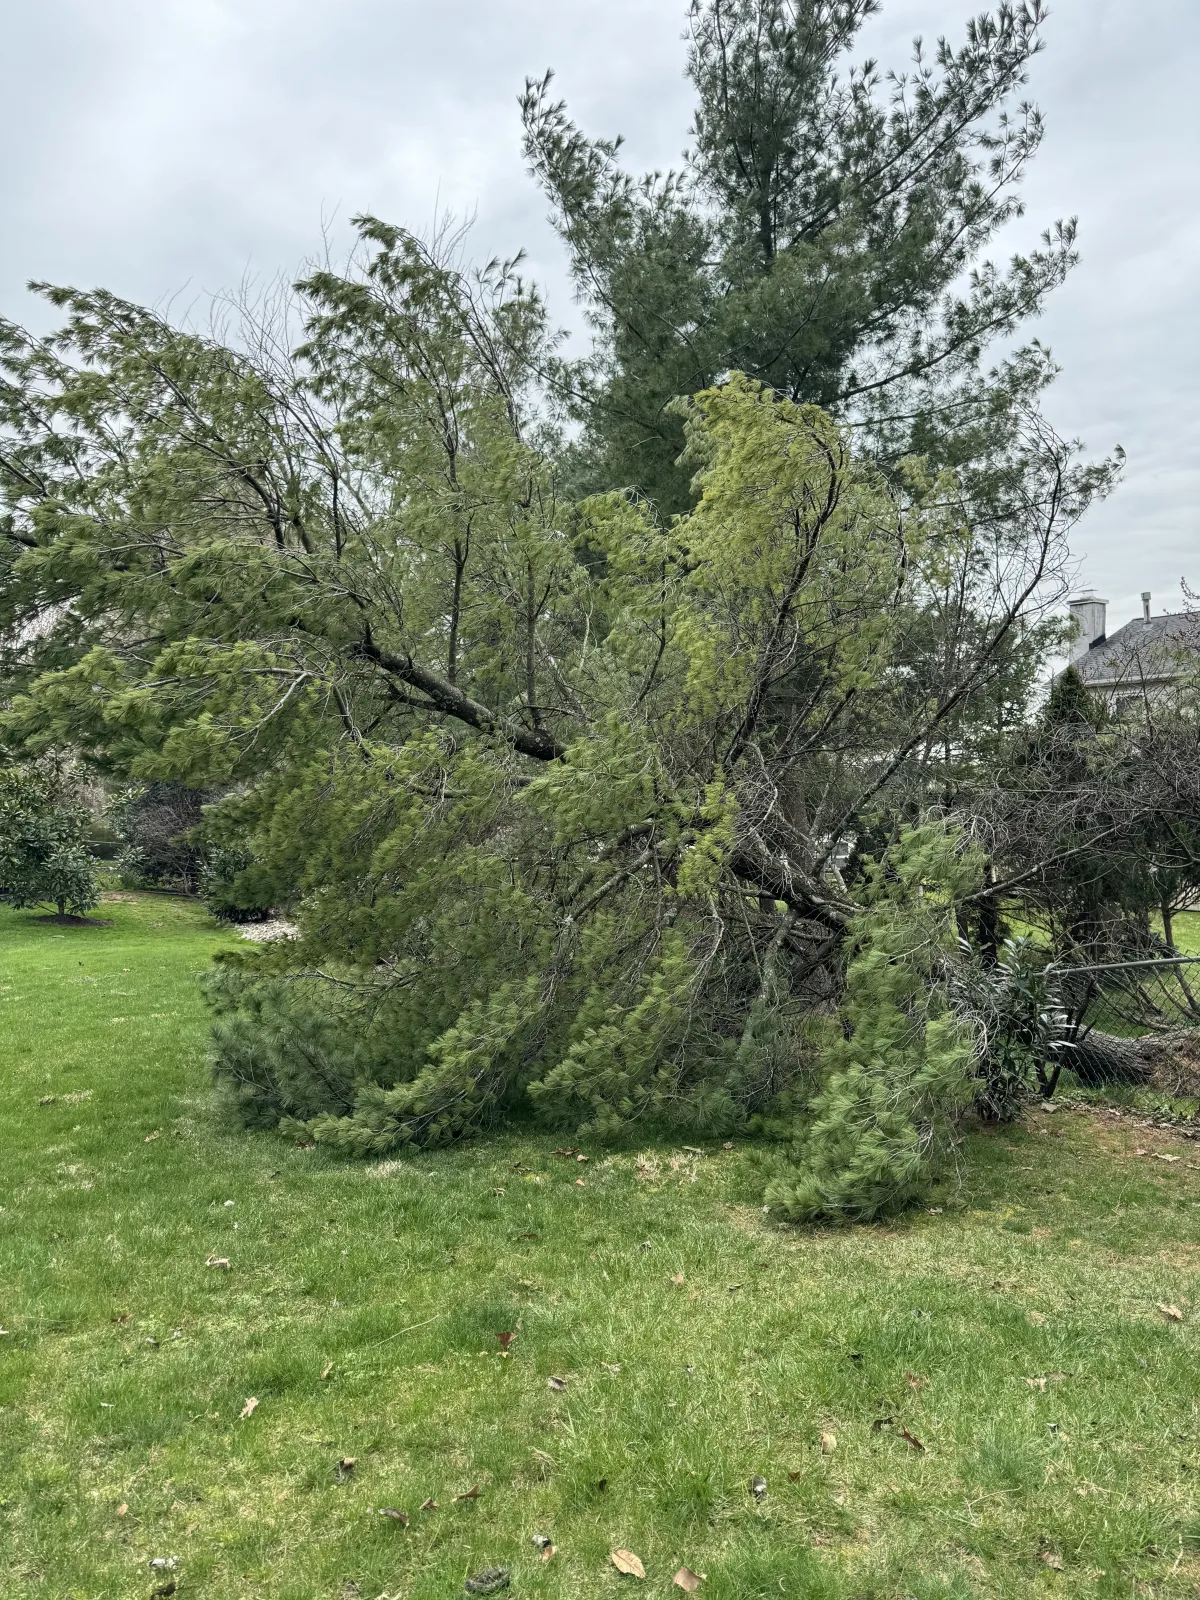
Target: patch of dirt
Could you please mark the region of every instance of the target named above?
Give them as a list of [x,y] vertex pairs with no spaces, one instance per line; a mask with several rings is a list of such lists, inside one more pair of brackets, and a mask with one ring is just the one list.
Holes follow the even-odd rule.
[[112,926],[112,921],[68,914],[62,915],[56,914],[39,915],[32,920],[53,925],[67,927],[75,927],[104,928]]

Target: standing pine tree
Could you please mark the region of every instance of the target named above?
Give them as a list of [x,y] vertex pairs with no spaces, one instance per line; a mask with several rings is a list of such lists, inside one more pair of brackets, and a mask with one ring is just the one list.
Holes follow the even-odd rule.
[[635,179],[619,165],[620,140],[588,138],[549,94],[550,75],[527,85],[523,101],[526,155],[547,196],[597,336],[594,358],[560,374],[584,430],[581,473],[588,487],[637,486],[670,513],[690,502],[689,472],[678,464],[684,433],[669,400],[705,389],[728,370],[742,370],[782,394],[868,425],[878,453],[892,460],[915,448],[956,466],[975,463],[979,490],[1001,499],[1004,446],[1053,371],[1041,350],[987,380],[980,365],[985,349],[1035,316],[1074,263],[1074,222],[1056,223],[1039,248],[999,268],[983,255],[997,231],[1021,213],[1020,180],[1043,135],[1037,108],[1013,103],[1041,41],[1042,0],[1008,3],[972,21],[960,49],[941,38],[930,60],[918,39],[910,71],[883,73],[874,62],[848,67],[848,51],[881,0],[691,0],[688,73],[697,95],[691,146],[681,170]]

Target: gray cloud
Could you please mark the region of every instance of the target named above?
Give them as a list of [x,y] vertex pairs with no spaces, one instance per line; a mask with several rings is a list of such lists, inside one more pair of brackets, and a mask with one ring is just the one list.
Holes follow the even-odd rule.
[[[545,204],[522,170],[515,99],[525,76],[552,65],[575,114],[591,131],[626,134],[632,166],[670,166],[685,146],[691,99],[683,77],[683,0],[220,0],[41,0],[36,7],[7,0],[3,163],[0,167],[0,308],[42,325],[46,316],[22,289],[26,278],[98,285],[156,304],[233,286],[248,271],[266,278],[291,271],[319,245],[323,220],[337,243],[359,208],[417,226],[430,225],[439,207],[477,215],[473,246],[480,255],[525,249],[560,321],[577,324],[560,250],[544,220]],[[1193,0],[1141,0],[1135,22],[1122,0],[1060,0],[1047,27],[1048,48],[1034,65],[1029,92],[1047,112],[1048,140],[1026,184],[1027,216],[1002,243],[1006,251],[1029,245],[1056,216],[1079,214],[1082,263],[1036,330],[1065,367],[1049,408],[1056,424],[1100,453],[1121,442],[1130,456],[1125,485],[1076,534],[1083,580],[1108,594],[1116,621],[1136,612],[1141,588],[1178,607],[1181,575],[1200,585],[1196,265],[1200,250],[1200,150],[1191,86],[1200,68],[1200,9]],[[959,0],[889,0],[864,37],[862,51],[900,66],[913,34],[958,36],[976,5]]]

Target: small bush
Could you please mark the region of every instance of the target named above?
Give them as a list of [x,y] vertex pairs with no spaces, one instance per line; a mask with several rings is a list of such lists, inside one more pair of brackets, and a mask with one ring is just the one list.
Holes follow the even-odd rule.
[[47,763],[0,767],[0,900],[18,908],[47,904],[55,905],[59,914],[82,914],[97,904],[99,896],[96,866],[86,844],[93,820],[87,808],[77,799],[69,777],[60,769]]

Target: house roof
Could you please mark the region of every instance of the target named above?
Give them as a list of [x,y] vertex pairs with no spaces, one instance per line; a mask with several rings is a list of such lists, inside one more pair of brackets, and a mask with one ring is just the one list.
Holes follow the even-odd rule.
[[1181,675],[1185,668],[1183,657],[1190,655],[1200,663],[1200,616],[1194,613],[1165,614],[1146,621],[1138,617],[1098,642],[1072,663],[1086,684],[1100,686],[1171,680]]

